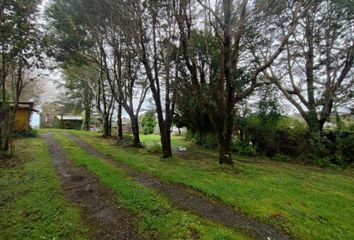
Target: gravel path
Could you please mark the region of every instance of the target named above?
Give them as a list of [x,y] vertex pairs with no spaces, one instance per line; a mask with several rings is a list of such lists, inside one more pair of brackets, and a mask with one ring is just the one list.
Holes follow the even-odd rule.
[[136,220],[135,216],[125,209],[119,207],[114,193],[109,189],[101,185],[98,179],[89,173],[83,168],[75,166],[68,160],[58,142],[53,138],[51,134],[43,134],[42,136],[47,142],[50,154],[54,162],[56,171],[62,187],[65,197],[72,203],[80,209],[85,224],[90,230],[90,239],[108,240],[115,240],[142,239],[138,234],[136,226]]
[[68,133],[64,133],[65,136],[69,138],[90,154],[99,158],[114,166],[122,169],[129,175],[133,177],[136,181],[149,188],[159,193],[168,199],[172,203],[174,207],[181,209],[186,210],[235,230],[243,233],[256,239],[275,240],[280,240],[293,239],[292,237],[269,225],[263,223],[258,220],[245,215],[237,211],[233,208],[224,204],[220,201],[212,200],[208,198],[199,192],[191,189],[184,185],[163,181],[158,178],[137,170],[96,150],[89,144],[85,142],[73,135]]

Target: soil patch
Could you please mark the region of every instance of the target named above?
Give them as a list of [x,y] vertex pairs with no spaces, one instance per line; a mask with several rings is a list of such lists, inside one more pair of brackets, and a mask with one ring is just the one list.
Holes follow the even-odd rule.
[[293,239],[292,237],[275,228],[274,227],[263,223],[258,220],[245,215],[231,207],[226,205],[220,201],[215,199],[210,199],[203,194],[184,185],[163,181],[158,178],[139,171],[119,161],[117,161],[106,155],[95,150],[91,145],[68,133],[63,133],[69,138],[90,154],[104,160],[108,163],[124,170],[129,175],[133,177],[136,181],[149,188],[159,193],[168,199],[174,207],[181,209],[186,210],[225,226],[242,232],[256,239],[277,240]]
[[80,209],[85,223],[90,228],[90,237],[94,239],[111,240],[143,239],[138,233],[136,226],[136,220],[135,216],[125,209],[119,207],[114,193],[109,189],[101,185],[96,177],[87,172],[84,168],[74,166],[66,157],[59,143],[53,138],[51,134],[46,134],[41,137],[46,139],[49,148],[49,152],[54,162],[55,166],[64,194],[68,200]]

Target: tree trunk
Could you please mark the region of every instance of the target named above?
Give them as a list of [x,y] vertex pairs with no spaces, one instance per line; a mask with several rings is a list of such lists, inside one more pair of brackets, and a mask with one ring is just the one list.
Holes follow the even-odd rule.
[[107,114],[103,117],[102,122],[103,120],[103,137],[106,138],[110,136],[110,130],[109,119],[109,115]]
[[[172,156],[171,140],[170,129],[168,128],[166,128],[165,122],[161,122],[159,121],[160,134],[162,147],[163,154],[163,158],[168,158]],[[161,123],[163,124],[160,124]]]
[[231,147],[231,139],[229,139],[222,134],[218,134],[219,150],[219,163],[222,164],[232,165],[233,164],[232,157],[230,149]]
[[86,108],[85,111],[85,116],[83,129],[87,131],[90,131],[90,127],[91,115],[91,110],[90,108]]
[[314,50],[313,21],[312,17],[308,14],[306,18],[306,24],[305,35],[307,47],[308,49],[306,53],[306,75],[307,89],[309,109],[307,122],[309,127],[309,132],[310,140],[317,142],[320,140],[320,131],[318,118],[316,108],[315,92],[314,81]]
[[14,123],[14,119],[16,112],[16,104],[14,104],[13,112],[10,107],[8,109],[7,107],[5,118],[6,120],[4,129],[3,142],[3,151],[7,152],[9,151],[11,146],[10,147],[12,135]]
[[146,59],[145,58],[143,62],[150,82],[150,88],[155,102],[158,121],[159,128],[163,153],[163,158],[168,158],[172,156],[170,130],[168,127],[166,130],[166,123],[167,119],[165,120],[163,115],[163,111],[161,103],[160,94],[159,94],[154,86],[154,79],[150,68]]
[[10,118],[9,114],[10,110],[8,109],[6,109],[5,116],[5,120],[3,128],[2,143],[2,151],[7,152],[9,149],[9,135],[8,130],[10,122]]
[[123,131],[122,114],[122,106],[119,102],[118,106],[117,119],[117,136],[119,140],[123,140]]
[[210,116],[217,134],[219,151],[219,163],[224,164],[233,165],[231,150],[231,145],[233,129],[233,125],[234,113],[235,113],[232,102],[228,101],[224,110],[221,109]]
[[136,116],[131,116],[131,121],[133,137],[133,147],[140,148],[141,146],[139,130],[138,117]]

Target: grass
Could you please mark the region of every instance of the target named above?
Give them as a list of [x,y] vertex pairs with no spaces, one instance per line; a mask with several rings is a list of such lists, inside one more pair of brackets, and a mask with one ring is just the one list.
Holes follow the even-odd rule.
[[80,213],[77,209],[71,208],[61,195],[60,186],[56,178],[53,166],[47,150],[47,146],[42,139],[35,138],[19,140],[16,143],[16,158],[12,159],[11,166],[0,167],[0,239],[48,239],[52,240],[57,239],[86,239],[85,235],[86,231],[85,227],[81,225]]
[[[138,149],[121,148],[110,141],[98,138],[98,134],[89,132],[71,131],[83,140],[90,143],[100,151],[114,158],[140,170],[170,181],[184,184],[203,192],[209,196],[217,198],[242,211],[281,228],[299,239],[354,239],[354,194],[353,173],[352,169],[346,171],[328,170],[285,163],[276,163],[262,160],[255,162],[238,161],[235,168],[220,167],[215,159],[184,160],[177,157],[167,160],[161,160],[156,154],[152,154],[143,149]],[[196,146],[180,137],[173,137],[173,146],[186,146],[192,154]],[[142,141],[149,144],[158,141],[158,136],[142,136]]]
[[67,138],[63,136],[58,132],[55,132],[55,137],[63,146],[64,150],[70,159],[78,165],[83,166],[100,178],[101,183],[109,187],[117,193],[120,204],[124,207],[134,212],[139,218],[138,224],[140,232],[149,238],[153,236],[159,239],[193,239],[197,238],[204,239],[246,239],[246,237],[223,227],[202,219],[190,213],[173,209],[167,201],[167,200],[150,190],[137,183],[121,170],[102,161],[98,158],[88,154]]

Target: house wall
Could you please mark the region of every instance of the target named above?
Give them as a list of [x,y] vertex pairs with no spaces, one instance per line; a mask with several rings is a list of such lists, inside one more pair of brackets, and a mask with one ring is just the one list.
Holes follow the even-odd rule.
[[23,108],[19,108],[16,110],[15,119],[15,130],[25,130],[29,128],[29,126],[30,114],[29,109]]

